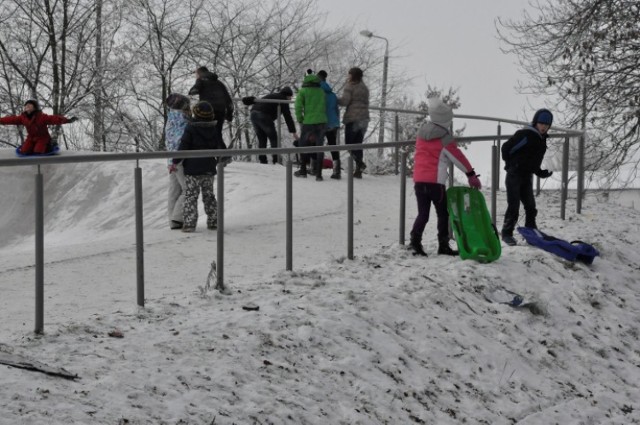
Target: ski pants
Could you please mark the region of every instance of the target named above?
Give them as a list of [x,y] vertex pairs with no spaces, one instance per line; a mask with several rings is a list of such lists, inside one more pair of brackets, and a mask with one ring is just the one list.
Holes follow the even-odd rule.
[[[337,144],[337,135],[338,129],[337,127],[335,128],[329,129],[325,132],[325,136],[327,141],[327,145],[330,146],[336,146]],[[336,161],[340,159],[340,152],[338,151],[333,151],[331,152],[332,160]]]
[[[258,111],[251,111],[250,119],[258,140],[258,148],[263,149],[267,147],[267,139],[270,143],[270,148],[278,148],[277,132],[273,120],[268,115]],[[267,155],[259,155],[259,163],[268,164]],[[278,162],[278,156],[273,154],[272,159],[274,164]]]
[[421,242],[424,230],[429,220],[431,202],[435,206],[437,217],[438,243],[448,243],[449,237],[449,216],[447,206],[446,188],[443,184],[435,183],[427,183],[417,182],[414,186],[416,197],[418,210],[418,214],[414,222],[411,234],[411,238]]
[[168,217],[169,221],[183,222],[183,213],[186,185],[183,164],[181,163],[176,165],[176,171],[169,174],[168,201]]
[[202,189],[202,196],[204,205],[204,209],[207,216],[207,226],[217,225],[217,201],[215,197],[213,187],[214,179],[214,175],[185,175],[186,185],[186,189],[184,205],[184,228],[195,228],[198,220],[198,205],[197,203],[200,191]]
[[[326,128],[326,124],[303,124],[302,126],[299,145],[300,147],[315,146],[323,146]],[[323,151],[316,154],[302,154],[302,162],[307,163],[310,158],[315,155],[317,163],[321,165],[323,163],[324,155]]]
[[[364,136],[366,131],[368,127],[368,120],[358,121],[350,122],[345,124],[345,144],[362,144],[364,140]],[[363,162],[363,150],[352,150],[351,154],[356,162],[358,164]]]
[[523,174],[512,172],[507,172],[505,182],[507,193],[507,209],[505,213],[501,235],[512,236],[519,217],[519,213],[520,203],[522,203],[525,211],[525,227],[537,228],[536,221],[537,212],[535,199],[533,189],[533,174],[529,173]]

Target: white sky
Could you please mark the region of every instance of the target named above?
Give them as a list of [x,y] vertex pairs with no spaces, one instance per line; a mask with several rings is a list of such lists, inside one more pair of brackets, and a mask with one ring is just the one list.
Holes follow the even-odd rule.
[[[523,425],[597,423],[624,424],[640,422],[640,368],[638,269],[640,265],[640,212],[599,198],[588,197],[582,215],[576,217],[574,200],[569,200],[569,220],[559,220],[558,192],[544,193],[538,198],[539,226],[554,236],[591,242],[602,252],[592,266],[568,263],[549,253],[523,244],[505,248],[496,263],[484,264],[436,255],[435,217],[423,235],[428,258],[414,257],[398,243],[399,177],[367,175],[355,183],[355,261],[346,260],[346,181],[294,179],[294,272],[285,272],[284,167],[234,162],[225,170],[225,282],[231,294],[200,293],[216,253],[217,233],[206,230],[201,205],[197,232],[190,234],[169,230],[166,215],[166,161],[142,161],[144,198],[146,308],[136,308],[133,194],[133,162],[42,166],[45,180],[45,336],[34,338],[33,166],[0,169],[0,358],[36,361],[77,374],[81,379],[71,381],[0,364],[0,422],[10,424],[288,424],[401,424],[518,423]],[[539,304],[546,316],[485,301],[483,291],[494,285],[504,285]],[[416,214],[414,191],[407,190],[407,233]],[[504,210],[504,193],[498,199],[500,215]],[[244,311],[242,306],[257,305],[260,311]],[[0,156],[13,157],[13,150],[2,149]],[[109,337],[117,328],[124,338]]]
[[[404,90],[409,93],[414,92],[414,99],[423,99],[428,84],[446,90],[450,87],[458,88],[462,106],[454,112],[461,114],[529,121],[537,109],[550,106],[544,99],[517,93],[518,81],[529,78],[517,67],[515,55],[502,54],[495,27],[495,18],[520,18],[524,9],[528,7],[528,0],[493,0],[489,1],[467,0],[401,0],[397,1],[379,0],[323,0],[318,2],[318,9],[328,13],[327,21],[333,24],[353,26],[356,33],[365,28],[388,39],[390,48],[389,72],[401,71],[413,79],[413,85]],[[479,142],[468,147],[470,161],[483,180],[490,179],[491,142]],[[456,119],[453,126],[459,128],[466,124],[465,136],[482,135],[492,135],[497,133],[497,123]],[[502,135],[512,134],[519,126],[508,124],[502,126]],[[372,43],[379,46],[380,56],[384,55],[384,40],[372,39]],[[380,75],[367,75],[368,79],[377,78],[381,81],[382,74],[380,69]],[[556,124],[562,124],[557,117]]]
[[[519,79],[524,78],[515,63],[517,57],[500,52],[494,21],[498,17],[519,18],[527,4],[527,0],[494,0],[488,1],[466,0],[435,1],[429,0],[401,0],[397,1],[379,0],[323,0],[318,2],[319,9],[328,12],[328,22],[355,26],[356,32],[366,29],[389,40],[390,50],[390,71],[402,70],[415,79],[413,89],[422,96],[428,84],[441,88],[458,87],[463,106],[456,112],[467,114],[529,120],[535,110],[546,105],[538,104],[528,105],[526,96],[518,94],[515,88]],[[384,40],[371,40],[379,44],[381,57],[384,53]],[[490,127],[495,130],[495,124]]]

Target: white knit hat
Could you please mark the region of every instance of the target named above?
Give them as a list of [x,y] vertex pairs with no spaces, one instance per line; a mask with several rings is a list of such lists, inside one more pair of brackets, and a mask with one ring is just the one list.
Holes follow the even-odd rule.
[[452,108],[445,104],[441,99],[436,97],[428,98],[428,112],[430,120],[435,124],[442,126],[443,127],[448,128],[452,125],[453,115]]

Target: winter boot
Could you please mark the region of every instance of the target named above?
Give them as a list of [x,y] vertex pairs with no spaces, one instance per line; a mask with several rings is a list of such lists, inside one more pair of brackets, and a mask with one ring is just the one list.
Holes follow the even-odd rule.
[[322,168],[321,166],[316,169],[315,177],[316,175],[316,181],[323,181],[322,172]]
[[449,246],[449,242],[447,241],[445,242],[440,242],[439,245],[438,251],[438,255],[444,255],[455,256],[459,255],[459,251],[455,250],[454,250]]
[[335,159],[337,160],[334,160],[333,170],[333,174],[331,176],[332,179],[337,179],[337,180],[341,179],[341,166],[340,159]]
[[513,234],[505,233],[503,232],[501,236],[503,242],[510,246],[516,246],[517,244],[517,242],[513,236]]
[[295,177],[307,178],[307,168],[306,163],[302,162],[302,163],[299,170],[293,173]]
[[362,177],[362,173],[366,167],[366,164],[362,161],[358,161],[356,165],[356,169],[354,172],[353,177],[361,179]]
[[421,243],[421,239],[415,235],[411,234],[410,243],[409,247],[413,250],[413,254],[417,256],[427,256],[427,253],[425,252]]

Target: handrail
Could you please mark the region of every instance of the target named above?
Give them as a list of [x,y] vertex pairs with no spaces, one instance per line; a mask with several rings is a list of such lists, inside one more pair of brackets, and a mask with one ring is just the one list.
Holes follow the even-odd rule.
[[[409,147],[415,145],[415,140],[380,143],[369,143],[354,145],[315,146],[282,148],[246,149],[113,153],[85,153],[67,152],[63,155],[13,158],[0,158],[0,166],[37,166],[35,202],[36,210],[36,270],[36,320],[35,333],[42,333],[44,324],[44,261],[43,178],[40,165],[94,162],[135,161],[134,177],[136,218],[137,282],[137,295],[138,305],[144,306],[144,273],[142,203],[142,176],[139,161],[146,159],[210,157],[225,157],[247,155],[278,155],[289,158],[286,164],[287,182],[287,200],[286,205],[287,215],[287,242],[286,269],[292,271],[292,192],[291,188],[292,174],[291,154],[322,152]],[[224,290],[224,166],[221,160],[217,165],[218,181],[217,191],[218,203],[217,273],[216,280],[216,288]],[[353,260],[353,159],[350,155],[347,162],[347,206],[347,257]],[[470,142],[493,141],[492,150],[493,159],[492,166],[493,183],[497,181],[499,165],[497,142],[510,137],[501,135],[499,124],[497,135],[475,136],[467,136],[456,138],[461,142]],[[566,197],[569,138],[583,133],[568,129],[560,129],[566,132],[550,134],[549,137],[565,138],[563,157],[563,177],[561,216],[564,220],[564,204]],[[405,195],[407,178],[406,170],[407,158],[406,150],[402,151],[400,193]],[[400,200],[400,232],[399,243],[404,245],[405,197]],[[492,205],[495,205],[496,189],[492,184]],[[521,123],[517,121],[497,119],[501,122]],[[488,117],[471,117],[475,119],[492,119]],[[495,207],[492,212],[495,225]]]
[[[497,117],[463,114],[454,114],[453,118],[487,121],[520,125],[530,125],[530,122]],[[387,107],[383,108],[375,106],[369,106],[369,110],[384,110],[385,112],[389,112],[413,115],[428,116],[428,112],[422,111],[410,110],[398,108],[391,108]],[[555,125],[554,125],[551,130],[556,137],[564,137],[565,135],[560,136],[555,132],[561,132],[566,133],[566,136],[573,137],[578,137],[583,135],[585,131],[572,129]],[[264,99],[256,98],[254,102],[257,103],[294,103],[296,100]],[[234,98],[233,101],[241,101],[241,98]]]

